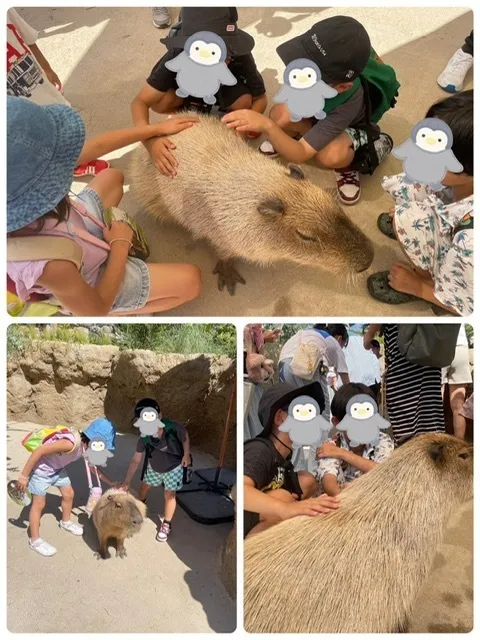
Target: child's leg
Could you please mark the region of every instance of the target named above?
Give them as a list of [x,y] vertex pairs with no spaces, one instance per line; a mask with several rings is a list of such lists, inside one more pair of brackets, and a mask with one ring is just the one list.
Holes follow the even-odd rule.
[[170,89],[166,92],[165,92],[159,101],[153,105],[150,106],[151,109],[157,113],[163,114],[167,113],[171,113],[175,111],[180,109],[183,105],[184,99],[177,96],[174,89]]
[[61,506],[62,514],[62,518],[63,522],[68,522],[70,521],[72,505],[73,505],[74,491],[71,485],[59,488],[62,498]]
[[151,486],[147,484],[143,481],[140,486],[139,492],[138,496],[141,501],[145,501],[148,493],[151,487]]
[[122,172],[116,169],[109,168],[103,171],[89,182],[88,189],[92,189],[97,193],[101,200],[104,208],[108,208],[112,206],[117,206],[120,202],[123,196],[123,192],[124,176]]
[[317,153],[315,157],[316,162],[324,168],[337,169],[347,168],[353,160],[355,154],[350,136],[345,131],[336,138]]
[[292,136],[299,135],[304,136],[312,127],[312,123],[311,119],[304,119],[298,122],[293,123],[290,119],[290,113],[287,106],[283,104],[275,104],[271,109],[269,115],[270,119],[274,121],[284,132]]
[[176,491],[170,491],[165,489],[164,494],[165,503],[164,510],[164,520],[170,523],[175,513],[176,505]]
[[192,264],[171,264],[149,263],[148,267],[150,274],[150,295],[147,304],[141,309],[109,314],[113,316],[117,315],[121,316],[160,312],[176,307],[199,296],[201,289],[201,273],[198,267]]
[[41,516],[46,503],[46,495],[32,495],[32,504],[30,510],[29,516],[30,536],[32,543],[41,537],[39,532]]

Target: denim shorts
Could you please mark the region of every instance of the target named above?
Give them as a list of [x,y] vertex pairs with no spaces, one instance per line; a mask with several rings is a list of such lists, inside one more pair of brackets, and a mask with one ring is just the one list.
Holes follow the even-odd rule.
[[[119,313],[141,309],[146,305],[150,294],[150,274],[147,264],[143,261],[134,257],[128,257],[124,278],[116,298],[111,308],[111,312],[115,312]],[[103,223],[103,218],[104,209],[100,198],[96,191],[86,186],[80,193],[76,199],[80,200],[90,214]],[[87,219],[85,221],[88,231],[103,240],[103,234],[101,229]],[[99,277],[101,276],[106,266],[102,266]]]
[[60,472],[51,476],[43,476],[34,472],[31,476],[28,485],[28,490],[34,495],[45,496],[50,487],[55,487],[60,488],[70,486],[71,482],[64,468]]

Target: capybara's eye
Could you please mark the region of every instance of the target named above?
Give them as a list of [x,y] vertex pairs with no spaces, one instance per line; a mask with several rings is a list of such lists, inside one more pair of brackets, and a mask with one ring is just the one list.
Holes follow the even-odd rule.
[[301,239],[308,242],[316,242],[316,238],[313,238],[308,236],[297,230],[296,231],[296,232]]
[[458,454],[458,458],[459,457],[463,459],[468,459],[470,457],[468,452],[465,452]]

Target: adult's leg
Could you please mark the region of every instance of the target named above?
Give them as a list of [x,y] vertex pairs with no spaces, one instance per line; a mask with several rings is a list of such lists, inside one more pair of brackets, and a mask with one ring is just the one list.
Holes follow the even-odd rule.
[[453,416],[453,427],[455,436],[462,439],[465,439],[466,429],[467,424],[466,419],[460,412],[466,400],[466,386],[463,384],[449,384],[450,405]]
[[166,264],[156,263],[148,263],[151,284],[149,300],[143,308],[129,311],[108,314],[114,316],[138,315],[144,313],[153,313],[160,312],[177,307],[199,296],[201,291],[202,282],[200,269],[196,265],[185,263]]
[[32,504],[30,510],[29,516],[30,536],[32,542],[33,542],[40,538],[40,521],[42,513],[46,503],[46,496],[33,495],[32,500]]

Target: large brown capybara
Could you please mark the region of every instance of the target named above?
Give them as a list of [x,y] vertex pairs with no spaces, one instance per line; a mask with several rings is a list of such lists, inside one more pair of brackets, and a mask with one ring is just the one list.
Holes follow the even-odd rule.
[[108,551],[108,542],[113,539],[116,543],[116,556],[122,558],[127,555],[124,544],[125,539],[139,532],[146,515],[146,506],[131,494],[117,489],[113,488],[104,493],[94,508],[92,516],[99,540],[99,552],[95,555],[99,558],[106,559],[110,557]]
[[159,173],[146,149],[141,145],[135,149],[130,169],[130,188],[134,197],[144,210],[157,219],[176,222],[189,231],[195,240],[204,239],[213,247],[219,259],[216,271],[219,275],[219,284],[226,283],[232,296],[237,282],[243,280],[232,265],[236,258],[263,266],[283,261],[318,267],[344,274],[364,271],[371,265],[374,253],[372,242],[345,213],[331,194],[305,179],[300,167],[291,165],[289,170],[279,163],[266,158],[239,138],[216,117],[194,114],[200,118],[200,122],[170,138],[176,145],[174,153],[178,163],[178,172],[174,180]]
[[245,629],[252,633],[386,633],[406,630],[415,599],[429,571],[451,515],[463,503],[473,497],[473,448],[463,441],[445,434],[429,434],[415,437],[396,450],[391,458],[356,480],[340,496],[340,509],[325,516],[292,518],[245,540]]

